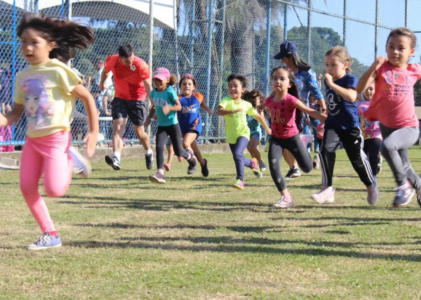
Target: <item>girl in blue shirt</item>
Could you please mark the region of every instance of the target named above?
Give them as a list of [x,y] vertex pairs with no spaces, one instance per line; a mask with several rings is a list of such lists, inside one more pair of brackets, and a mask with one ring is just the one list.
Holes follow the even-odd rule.
[[177,117],[177,112],[182,108],[176,92],[172,86],[176,83],[176,79],[175,75],[171,74],[167,68],[157,68],[154,73],[153,77],[153,81],[155,88],[151,93],[151,99],[153,103],[148,119],[155,113],[158,121],[158,127],[156,137],[157,173],[149,176],[149,181],[156,183],[166,183],[164,176],[164,171],[163,167],[164,163],[164,154],[165,144],[169,135],[174,148],[175,155],[187,159],[190,168],[195,168],[197,160],[191,149],[184,150],[181,144],[181,132]]

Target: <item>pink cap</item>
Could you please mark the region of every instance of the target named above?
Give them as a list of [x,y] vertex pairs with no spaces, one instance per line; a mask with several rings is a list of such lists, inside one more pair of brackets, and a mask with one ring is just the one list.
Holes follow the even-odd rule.
[[154,72],[153,78],[155,78],[159,79],[163,81],[169,78],[171,75],[168,69],[161,67],[159,68],[157,68]]

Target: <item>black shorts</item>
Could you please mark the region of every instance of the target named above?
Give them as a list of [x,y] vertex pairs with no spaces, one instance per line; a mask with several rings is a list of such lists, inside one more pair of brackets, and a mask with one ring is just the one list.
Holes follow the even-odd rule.
[[119,98],[115,98],[112,102],[112,116],[113,120],[124,118],[125,120],[128,116],[132,122],[136,126],[143,126],[145,121],[148,114],[148,109],[149,101],[147,100],[138,101],[126,100]]

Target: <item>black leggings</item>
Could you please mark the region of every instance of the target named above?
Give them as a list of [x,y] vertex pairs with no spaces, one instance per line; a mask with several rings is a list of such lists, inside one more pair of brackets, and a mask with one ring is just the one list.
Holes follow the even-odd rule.
[[283,154],[283,150],[286,149],[292,154],[297,161],[299,166],[303,172],[307,173],[312,170],[312,161],[310,156],[306,148],[300,138],[300,134],[298,134],[290,138],[284,139],[276,138],[273,136],[271,136],[270,141],[268,158],[269,162],[269,167],[272,178],[277,188],[280,192],[286,189],[286,183],[284,178],[281,173],[280,166],[281,159]]
[[183,149],[181,141],[181,132],[179,124],[168,126],[158,126],[156,137],[156,145],[157,167],[159,169],[163,169],[164,159],[164,154],[165,146],[168,136],[170,137],[174,150],[176,156],[185,158],[185,159],[189,158],[189,153]]
[[380,162],[380,149],[382,142],[382,140],[378,138],[370,138],[372,139],[368,139],[364,140],[364,145],[363,149],[366,154],[368,157],[373,174],[376,175],[378,174],[378,165]]

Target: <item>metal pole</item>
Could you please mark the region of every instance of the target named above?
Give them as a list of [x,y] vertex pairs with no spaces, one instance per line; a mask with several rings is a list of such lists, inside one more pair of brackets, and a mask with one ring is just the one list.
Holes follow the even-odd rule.
[[71,20],[72,18],[72,0],[67,0],[68,14],[68,19]]
[[378,13],[379,9],[379,0],[376,0],[375,18],[375,49],[374,58],[375,60],[378,54],[378,21],[379,17]]
[[[265,87],[265,95],[268,95],[269,83],[269,79],[270,59],[270,46],[271,26],[271,11],[272,1],[268,0],[267,9],[267,33],[266,37],[267,41],[266,46],[266,58]],[[286,31],[284,27],[284,32]]]
[[[226,8],[225,10],[226,4],[226,0],[223,0],[222,7],[222,29],[221,40],[220,44],[222,48],[221,50],[220,57],[220,70],[219,91],[219,97],[222,98],[223,75],[224,73],[224,51],[225,31],[225,16]],[[217,117],[218,123],[218,143],[220,143],[221,133],[221,124],[222,118]],[[214,109],[215,105],[214,104],[212,109]]]
[[307,40],[308,46],[308,52],[307,63],[311,65],[311,2],[313,1],[309,0],[308,1],[308,25],[307,32],[308,36]]
[[34,0],[34,13],[38,14],[39,12],[39,2],[38,4],[39,0]]
[[[211,68],[212,46],[212,29],[214,10],[214,5],[213,0],[208,1],[209,5],[208,10],[209,14],[208,19],[208,33],[207,66],[207,72],[206,93],[206,99],[208,106],[209,104],[210,96],[211,74]],[[207,113],[205,119],[206,128],[206,132],[205,136],[206,142],[208,139],[209,123],[208,125],[209,116]]]
[[154,0],[150,0],[149,3],[149,15],[150,19],[149,26],[149,60],[148,60],[150,72],[150,73],[152,77],[153,69],[153,40],[154,20],[154,10],[153,12],[154,4]]
[[284,4],[284,41],[288,40],[287,39],[287,22],[288,8],[287,4]]
[[63,18],[64,16],[64,12],[65,2],[64,1],[66,0],[62,0],[61,3],[60,17]]
[[[16,4],[16,0],[13,0],[13,38],[12,59],[12,99],[14,99],[15,92],[15,88],[16,68],[16,56],[17,40],[17,36],[16,31],[17,33],[17,15]],[[13,125],[12,128],[12,142],[14,141],[15,137],[15,125]]]
[[408,27],[408,0],[405,0],[405,27]]
[[343,13],[343,46],[347,45],[346,44],[346,33],[347,17],[347,0],[344,0]]
[[196,4],[196,0],[192,0],[192,11],[191,16],[192,14],[190,25],[191,23],[190,38],[190,64],[191,62],[190,69],[190,73],[193,73],[194,63],[194,48],[195,36],[194,38],[195,30],[195,22]]
[[176,0],[173,0],[173,25],[174,29],[175,45],[175,56],[176,70],[176,74],[177,78],[180,78],[179,67],[179,55],[178,50],[179,52],[178,45],[178,28],[177,19]]

